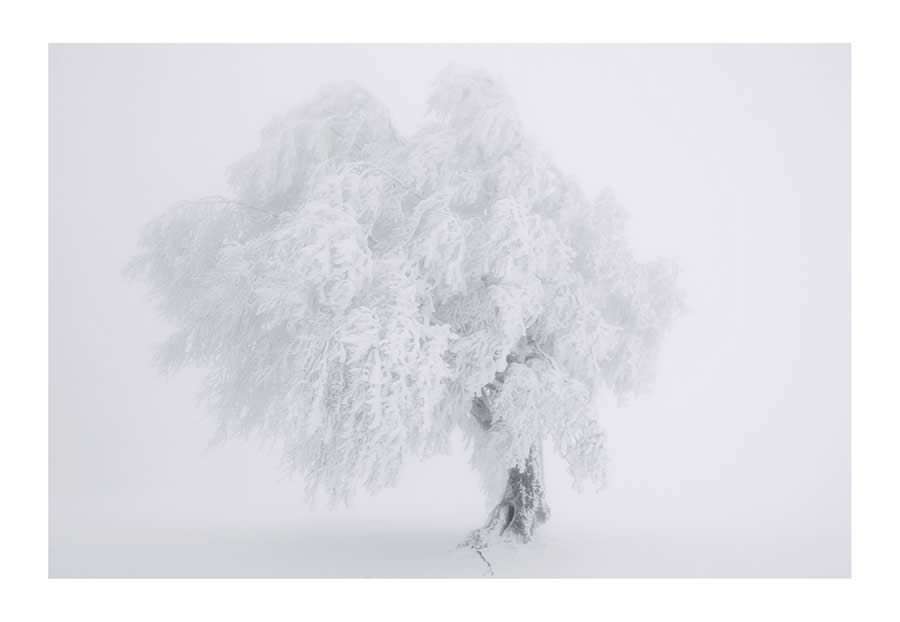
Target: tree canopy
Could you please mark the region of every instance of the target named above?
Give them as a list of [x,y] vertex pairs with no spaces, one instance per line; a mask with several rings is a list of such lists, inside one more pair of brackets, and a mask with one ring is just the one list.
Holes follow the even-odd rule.
[[[398,135],[384,106],[363,88],[348,83],[326,87],[317,97],[276,119],[263,131],[258,149],[238,161],[228,173],[233,195],[178,203],[146,226],[132,271],[145,277],[175,330],[160,351],[165,366],[197,365],[207,370],[205,394],[225,435],[257,433],[282,443],[287,466],[306,475],[310,495],[321,489],[332,499],[347,500],[362,487],[374,492],[394,482],[406,456],[446,452],[453,427],[463,428],[486,475],[522,462],[535,442],[547,438],[567,462],[576,483],[601,479],[605,443],[591,400],[601,390],[625,398],[649,384],[661,339],[679,305],[673,262],[641,263],[631,254],[624,235],[625,213],[609,193],[590,199],[527,136],[503,87],[488,75],[448,69],[439,76],[428,100],[428,120],[410,137]],[[491,410],[491,426],[479,425],[478,408]]]

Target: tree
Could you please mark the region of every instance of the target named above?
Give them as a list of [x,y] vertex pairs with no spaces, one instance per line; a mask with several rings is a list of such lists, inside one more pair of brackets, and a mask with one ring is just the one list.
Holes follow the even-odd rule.
[[606,390],[626,399],[648,385],[661,339],[679,305],[672,262],[639,263],[629,250],[624,236],[625,214],[608,192],[591,201],[526,136],[505,90],[489,76],[444,70],[428,101],[429,121],[409,139],[396,134],[386,109],[361,87],[336,84],[266,127],[257,150],[236,163],[229,175],[235,198],[211,198],[178,204],[147,226],[131,271],[146,278],[175,330],[160,351],[164,366],[198,365],[208,370],[205,394],[218,418],[221,436],[255,433],[282,443],[287,467],[305,475],[310,498],[322,491],[333,501],[346,501],[362,487],[374,492],[393,484],[407,455],[426,456],[448,450],[451,430],[462,428],[488,492],[498,501],[487,524],[464,542],[478,551],[499,533],[527,542],[549,514],[542,478],[542,443],[547,438],[567,462],[576,486],[603,481],[605,440],[594,414],[593,397]]

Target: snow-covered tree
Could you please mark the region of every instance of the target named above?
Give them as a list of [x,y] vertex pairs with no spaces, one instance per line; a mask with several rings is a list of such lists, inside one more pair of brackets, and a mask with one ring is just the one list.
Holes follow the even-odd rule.
[[542,448],[546,439],[567,462],[575,484],[603,481],[605,439],[597,421],[593,398],[605,390],[625,399],[649,383],[661,339],[679,305],[672,262],[639,263],[628,249],[624,235],[625,214],[608,193],[590,201],[528,138],[501,84],[485,75],[447,70],[440,75],[428,102],[428,121],[411,137],[397,135],[386,109],[361,87],[344,84],[325,88],[313,101],[293,109],[264,129],[258,149],[237,162],[229,174],[234,198],[215,197],[176,205],[147,226],[132,271],[146,278],[175,331],[160,350],[165,366],[197,365],[208,370],[206,393],[224,435],[255,433],[282,443],[287,466],[305,475],[308,495],[345,501],[362,488],[374,492],[393,484],[406,458],[448,451],[453,428],[462,428],[491,499],[499,499],[486,525],[465,542],[479,550],[497,533],[529,541],[536,526],[550,517],[542,479]]

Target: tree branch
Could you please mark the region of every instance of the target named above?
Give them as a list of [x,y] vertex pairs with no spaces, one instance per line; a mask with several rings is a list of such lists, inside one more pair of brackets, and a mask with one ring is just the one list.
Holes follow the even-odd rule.
[[275,218],[277,217],[277,214],[268,210],[256,207],[240,201],[229,199],[216,195],[207,196],[192,202],[195,203],[212,203],[221,204],[225,206],[234,207],[251,210],[263,213]]
[[410,193],[417,197],[421,202],[425,198],[421,195],[409,185],[398,178],[391,173],[379,166],[369,161],[359,161],[353,164],[365,165],[385,175]]

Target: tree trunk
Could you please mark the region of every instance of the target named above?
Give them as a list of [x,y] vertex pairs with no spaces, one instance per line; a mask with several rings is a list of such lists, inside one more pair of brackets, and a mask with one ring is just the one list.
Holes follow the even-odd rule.
[[504,531],[508,530],[524,543],[530,541],[537,526],[544,523],[549,519],[550,511],[546,502],[543,475],[542,453],[539,445],[533,444],[523,468],[514,467],[509,470],[507,485],[501,505],[508,508],[509,519]]
[[493,510],[486,525],[472,533],[462,545],[481,550],[488,545],[491,537],[502,537],[513,538],[524,543],[531,541],[536,527],[549,519],[550,511],[546,501],[543,477],[542,452],[539,444],[533,444],[530,449],[529,454],[524,464],[515,466],[509,470],[506,488],[502,499]]
[[[502,536],[527,543],[533,538],[535,528],[549,519],[550,511],[546,501],[543,474],[543,462],[540,442],[534,442],[524,463],[509,469],[506,487],[503,497],[493,510],[485,526],[473,532],[460,546],[473,548],[479,551],[487,546],[491,539]],[[490,433],[499,422],[495,417],[493,404],[502,390],[507,370],[496,373],[494,381],[481,388],[481,395],[473,398],[470,413],[485,432]],[[513,353],[507,356],[507,364],[526,363],[533,353]]]

